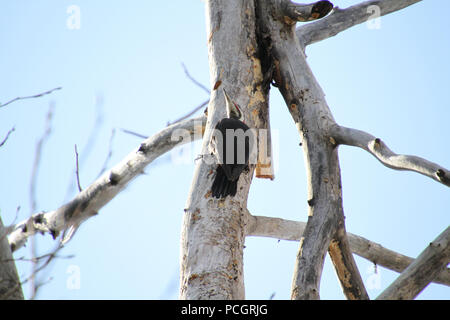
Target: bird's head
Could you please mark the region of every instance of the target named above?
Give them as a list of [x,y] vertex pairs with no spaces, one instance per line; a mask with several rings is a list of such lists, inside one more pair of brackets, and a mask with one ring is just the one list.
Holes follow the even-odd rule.
[[223,89],[223,93],[224,93],[227,111],[227,116],[230,118],[236,119],[242,121],[244,120],[243,114],[240,109],[240,108],[237,103],[234,102],[228,95],[225,90],[226,89]]

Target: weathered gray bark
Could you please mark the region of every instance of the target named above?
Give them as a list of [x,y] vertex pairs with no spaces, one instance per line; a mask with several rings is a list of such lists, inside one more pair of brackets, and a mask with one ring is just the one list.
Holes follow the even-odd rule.
[[[250,165],[250,171],[241,175],[236,196],[218,200],[211,197],[211,186],[217,164],[206,161],[199,161],[196,167],[190,193],[186,204],[182,232],[181,259],[181,278],[180,299],[241,299],[245,298],[243,275],[244,217],[249,189],[255,165]],[[229,95],[242,107],[246,123],[252,128],[267,128],[267,94],[268,86],[263,87],[263,74],[257,54],[254,1],[250,0],[224,0],[222,1],[207,1],[206,6],[206,16],[211,88],[225,87]],[[211,99],[208,108],[208,118],[203,143],[202,154],[208,154],[208,146],[213,129],[219,120],[225,117],[225,101],[221,90],[212,90]]]
[[450,263],[450,227],[447,227],[414,261],[411,265],[408,266],[396,280],[376,298],[380,300],[398,300],[413,299]]
[[308,219],[297,257],[291,295],[292,299],[318,299],[320,280],[325,255],[328,249],[345,294],[349,299],[369,299],[362,280],[350,251],[346,237],[343,213],[340,170],[336,146],[329,138],[329,129],[335,122],[326,102],[322,91],[308,65],[295,33],[295,21],[284,18],[290,15],[290,10],[285,10],[289,5],[289,1],[280,0],[267,2],[259,1],[259,15],[261,19],[263,35],[267,40],[266,52],[273,59],[275,83],[282,94],[301,136],[306,165],[308,192]]
[[353,146],[363,149],[370,153],[384,165],[389,168],[397,170],[406,170],[416,172],[429,177],[447,186],[450,186],[450,171],[442,166],[417,156],[407,155],[399,155],[390,150],[384,142],[379,138],[377,138],[363,131],[336,125],[331,128],[331,134],[337,144]]
[[7,229],[3,225],[1,218],[0,219],[0,300],[22,300],[24,299],[20,281],[12,255],[8,241],[7,234]]

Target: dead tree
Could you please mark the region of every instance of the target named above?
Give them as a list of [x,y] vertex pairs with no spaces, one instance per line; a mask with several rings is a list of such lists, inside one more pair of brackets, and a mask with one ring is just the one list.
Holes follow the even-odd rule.
[[[55,238],[63,232],[63,243],[68,242],[81,223],[97,213],[153,160],[178,145],[203,138],[201,161],[197,162],[184,213],[182,240],[180,299],[245,299],[243,272],[243,251],[245,237],[253,235],[300,241],[291,291],[291,299],[318,299],[320,281],[325,255],[330,255],[345,295],[349,299],[369,299],[352,254],[352,252],[402,274],[380,295],[379,299],[413,299],[431,281],[450,286],[450,273],[447,267],[450,257],[450,228],[445,229],[415,260],[392,251],[359,236],[347,233],[344,220],[338,149],[340,145],[354,146],[366,150],[387,167],[398,170],[410,170],[427,176],[446,186],[450,186],[450,172],[441,166],[416,156],[399,155],[390,150],[384,141],[363,131],[342,127],[335,121],[322,91],[306,61],[304,50],[309,44],[326,39],[372,17],[368,7],[376,6],[383,15],[402,9],[421,0],[389,0],[369,1],[341,10],[325,0],[308,5],[295,4],[287,0],[211,0],[206,3],[207,36],[210,66],[210,83],[211,93],[207,116],[176,122],[143,142],[122,161],[76,195],[74,199],[57,209],[37,214],[17,224],[10,232],[8,238],[12,252],[22,246],[28,238],[38,232],[51,234]],[[269,105],[269,92],[271,85],[280,90],[301,138],[306,161],[308,196],[308,219],[307,223],[251,215],[246,207],[250,185],[255,171],[257,177],[271,177]],[[218,200],[211,197],[211,187],[216,163],[208,161],[208,147],[215,124],[225,115],[225,101],[219,87],[225,87],[230,96],[243,107],[246,124],[267,134],[259,136],[258,163],[250,165],[250,171],[241,175],[236,196]],[[316,21],[296,29],[296,22]]]

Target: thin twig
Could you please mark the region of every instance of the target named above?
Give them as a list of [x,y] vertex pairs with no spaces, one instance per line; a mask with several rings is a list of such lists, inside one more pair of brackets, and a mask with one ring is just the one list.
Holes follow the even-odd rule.
[[187,77],[196,85],[205,91],[208,95],[210,94],[210,90],[205,86],[199,82],[194,78],[191,76],[184,63],[182,63],[182,66]]
[[15,131],[15,127],[11,128],[7,133],[6,136],[2,141],[1,143],[0,141],[0,147],[1,147],[5,144],[9,137],[11,133]]
[[50,94],[55,91],[62,89],[62,87],[57,87],[50,90],[34,95],[21,97],[17,97],[3,104],[0,103],[0,108],[3,107],[7,106],[7,105],[19,100],[29,99],[34,98],[42,97],[42,96]]
[[[51,252],[40,257],[36,258],[32,258],[29,260],[33,263],[37,264],[37,259],[42,257],[43,258],[47,258],[47,260],[41,265],[34,270],[33,273],[20,283],[21,287],[22,286],[28,282],[31,281],[34,288],[33,295],[29,298],[31,299],[35,299],[40,288],[40,287],[49,282],[41,282],[37,283],[35,279],[37,274],[43,270],[52,262],[54,258],[62,258],[56,254],[64,247],[60,244],[58,244],[56,248]],[[73,258],[73,254],[66,257],[69,258]]]
[[79,173],[79,156],[77,148],[77,146],[75,143],[75,148],[76,164],[76,168],[75,173],[76,171],[76,176],[77,184],[79,192],[83,191],[82,190],[80,182]]
[[205,101],[200,104],[187,114],[179,118],[172,122],[168,122],[167,125],[167,126],[172,125],[176,123],[184,120],[188,118],[194,114],[203,107],[209,103],[209,97],[208,100]]
[[100,171],[97,177],[97,178],[101,176],[106,170],[110,159],[111,159],[112,155],[112,147],[113,141],[115,134],[115,129],[112,129],[111,135],[109,141],[109,148],[108,153],[101,170]]
[[[89,134],[88,139],[86,143],[82,149],[80,153],[79,162],[79,166],[82,167],[89,157],[97,139],[100,132],[100,128],[104,120],[104,116],[102,111],[102,107],[104,102],[101,94],[97,94],[95,97],[96,118],[93,126]],[[66,201],[73,195],[75,187],[75,183],[72,178],[69,182],[66,192],[65,201]]]
[[[52,126],[51,125],[53,114],[54,107],[54,103],[51,102],[46,118],[45,130],[42,136],[39,140],[36,145],[35,156],[33,164],[30,185],[30,208],[32,213],[36,211],[36,184],[38,173],[40,166],[43,146],[47,140],[51,133]],[[37,290],[35,279],[33,275],[36,273],[37,267],[37,262],[33,262],[32,266],[31,283],[31,300],[36,296]],[[32,258],[36,258],[36,253],[37,251],[35,238],[32,238],[30,249]]]
[[121,131],[128,134],[133,135],[139,138],[146,139],[149,137],[146,135],[142,135],[144,134],[137,133],[133,131],[121,128],[120,129]]
[[3,262],[8,262],[13,261],[18,262],[16,261],[24,262],[28,262],[39,261],[49,257],[54,256],[54,258],[67,259],[71,259],[75,257],[75,255],[71,254],[66,256],[58,255],[53,251],[46,254],[39,256],[35,258],[27,258],[23,256],[21,257],[11,259],[7,259],[0,261]]

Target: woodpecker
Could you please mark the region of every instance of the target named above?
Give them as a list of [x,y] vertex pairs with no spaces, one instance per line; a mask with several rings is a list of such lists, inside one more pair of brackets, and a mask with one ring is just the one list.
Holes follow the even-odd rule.
[[225,98],[227,113],[227,117],[218,122],[215,128],[210,144],[211,152],[215,157],[218,164],[214,181],[211,189],[213,198],[224,198],[227,196],[235,196],[237,191],[237,184],[240,176],[243,171],[248,168],[249,156],[253,140],[253,133],[243,120],[243,115],[239,107],[228,95],[223,88],[223,93]]

